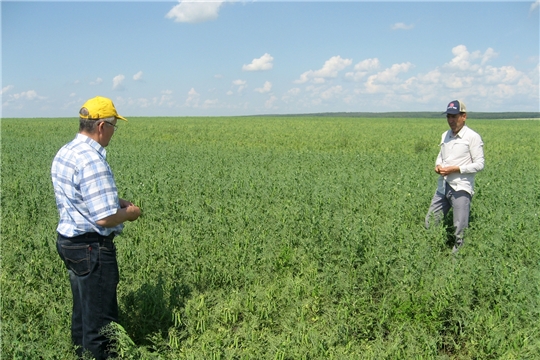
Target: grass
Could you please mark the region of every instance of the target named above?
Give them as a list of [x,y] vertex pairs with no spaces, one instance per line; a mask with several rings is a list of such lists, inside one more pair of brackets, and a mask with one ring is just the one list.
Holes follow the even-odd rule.
[[[126,359],[533,359],[539,357],[540,262],[538,214],[540,210],[538,121],[467,120],[470,126],[481,134],[485,142],[486,169],[478,175],[466,245],[455,258],[451,256],[446,227],[424,230],[423,220],[436,185],[433,169],[438,140],[447,125],[442,119],[280,118],[134,118],[121,126],[106,151],[122,197],[141,205],[144,214],[137,222],[129,223],[117,242],[120,271],[119,301],[122,325],[107,329],[118,338],[119,353]],[[2,356],[15,359],[75,359],[69,343],[71,297],[67,276],[55,249],[56,212],[49,171],[56,150],[74,137],[77,128],[76,119],[2,119],[2,223]]]

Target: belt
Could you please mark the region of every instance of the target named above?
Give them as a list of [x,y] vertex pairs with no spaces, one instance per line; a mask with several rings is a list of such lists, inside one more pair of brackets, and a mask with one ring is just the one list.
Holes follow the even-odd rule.
[[89,232],[73,237],[66,237],[60,234],[59,235],[64,238],[76,243],[80,242],[81,243],[86,243],[96,241],[111,240],[111,242],[114,238],[116,234],[112,233],[111,234],[106,236],[100,234],[96,232]]

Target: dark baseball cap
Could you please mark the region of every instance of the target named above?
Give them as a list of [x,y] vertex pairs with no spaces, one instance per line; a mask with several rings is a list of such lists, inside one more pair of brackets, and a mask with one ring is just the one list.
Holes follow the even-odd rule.
[[465,113],[467,112],[465,104],[462,101],[458,100],[453,100],[448,104],[446,112],[443,114],[454,114]]

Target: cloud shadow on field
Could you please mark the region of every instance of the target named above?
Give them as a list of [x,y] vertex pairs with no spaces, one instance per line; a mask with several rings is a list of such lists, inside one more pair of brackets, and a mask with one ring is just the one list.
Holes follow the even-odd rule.
[[187,286],[182,284],[175,284],[168,292],[165,288],[162,276],[160,275],[156,284],[144,284],[138,289],[131,292],[119,299],[120,304],[120,323],[135,343],[140,346],[150,344],[149,337],[157,334],[166,339],[170,327],[174,325],[173,318],[173,309],[184,307],[185,299],[189,297],[191,293],[191,289]]

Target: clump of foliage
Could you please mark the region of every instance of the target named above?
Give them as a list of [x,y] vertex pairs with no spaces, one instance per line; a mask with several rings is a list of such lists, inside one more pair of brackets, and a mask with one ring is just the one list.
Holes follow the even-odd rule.
[[[119,358],[128,359],[425,359],[515,359],[540,357],[539,309],[540,259],[540,191],[538,187],[540,155],[537,149],[538,121],[467,120],[485,139],[486,169],[479,174],[465,247],[452,257],[447,224],[425,231],[422,222],[435,188],[434,161],[440,134],[448,128],[444,119],[378,119],[323,117],[246,117],[238,118],[132,118],[113,136],[107,154],[122,196],[142,206],[143,216],[116,238],[121,278],[119,288],[120,322],[105,330],[115,339]],[[71,296],[66,272],[55,250],[57,214],[48,170],[57,149],[73,138],[77,129],[76,119],[3,119],[1,152],[2,250],[2,356],[14,359],[76,359],[69,340]]]

